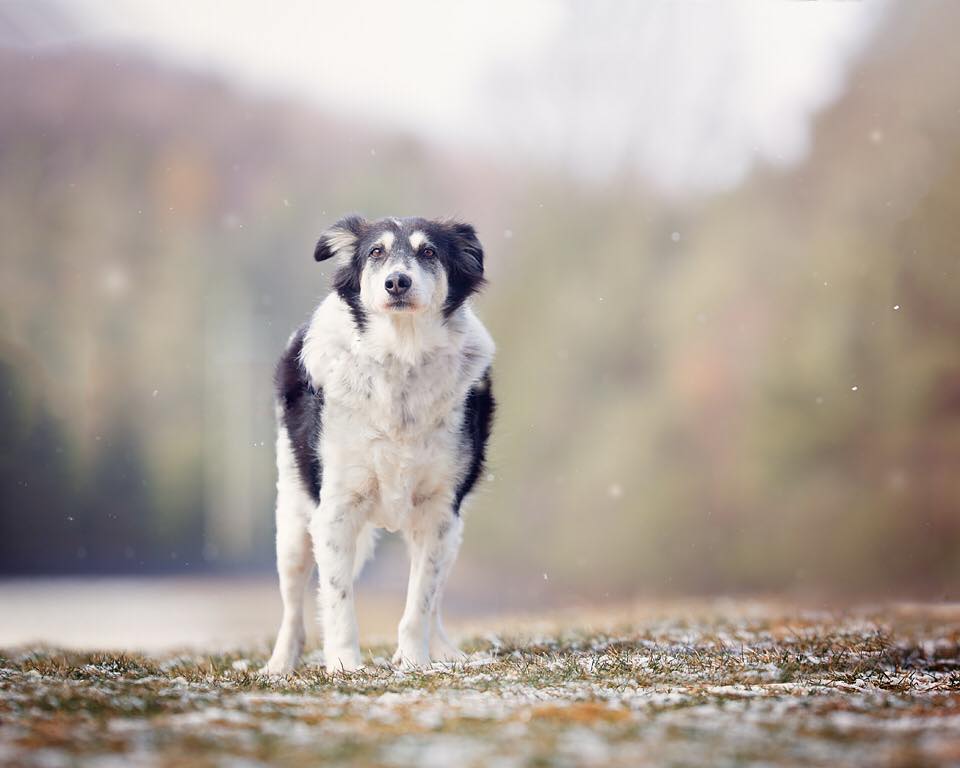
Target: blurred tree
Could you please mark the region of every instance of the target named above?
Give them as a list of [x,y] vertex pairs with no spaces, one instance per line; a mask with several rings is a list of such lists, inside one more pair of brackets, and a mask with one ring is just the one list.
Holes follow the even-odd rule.
[[318,231],[344,212],[460,214],[477,224],[487,249],[492,288],[479,304],[500,345],[495,380],[501,405],[488,478],[475,502],[464,555],[500,577],[588,591],[767,589],[894,590],[953,596],[960,585],[960,488],[954,466],[960,447],[960,266],[956,254],[960,200],[960,79],[960,49],[951,43],[960,7],[927,3],[898,10],[853,72],[846,95],[817,120],[810,156],[795,172],[761,169],[736,191],[683,204],[656,199],[627,174],[601,186],[522,166],[507,167],[229,89],[221,82],[115,54],[70,51],[34,56],[0,48],[0,231],[4,232],[0,303],[0,571],[161,569],[265,564],[272,558],[273,433],[270,372],[284,341],[326,291],[326,274],[310,257]]

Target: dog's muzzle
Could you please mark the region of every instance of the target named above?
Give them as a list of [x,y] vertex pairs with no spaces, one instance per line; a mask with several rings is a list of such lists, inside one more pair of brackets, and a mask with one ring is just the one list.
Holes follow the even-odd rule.
[[407,294],[412,286],[412,280],[408,274],[401,272],[392,272],[385,280],[384,286],[388,294],[395,298],[399,298]]

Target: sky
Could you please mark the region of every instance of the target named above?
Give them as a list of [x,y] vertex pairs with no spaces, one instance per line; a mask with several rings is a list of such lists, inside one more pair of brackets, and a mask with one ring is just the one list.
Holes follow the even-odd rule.
[[225,76],[248,87],[290,95],[343,115],[387,128],[398,127],[444,145],[477,147],[509,157],[555,165],[601,183],[628,171],[665,194],[679,196],[714,192],[736,186],[758,162],[786,167],[802,161],[809,147],[812,118],[842,93],[849,66],[864,48],[888,7],[886,0],[852,1],[730,0],[655,0],[637,5],[605,0],[592,2],[407,0],[400,2],[301,0],[267,3],[250,0],[173,2],[150,0],[74,0],[62,3],[78,22],[69,42],[112,47],[121,46]]

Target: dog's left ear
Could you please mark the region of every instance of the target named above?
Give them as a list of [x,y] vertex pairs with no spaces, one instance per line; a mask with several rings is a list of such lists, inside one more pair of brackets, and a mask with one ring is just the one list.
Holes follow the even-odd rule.
[[476,232],[473,226],[469,224],[460,222],[451,222],[450,227],[456,239],[458,249],[468,263],[472,260],[481,277],[482,277],[484,267],[483,263],[484,257],[483,249],[477,237]]
[[454,221],[446,223],[446,228],[453,243],[455,254],[449,261],[447,270],[448,286],[448,296],[444,308],[444,316],[449,317],[473,294],[484,286],[484,253],[474,228],[468,224]]
[[314,254],[316,261],[324,261],[338,255],[352,257],[357,243],[367,224],[366,220],[362,217],[354,214],[343,218],[322,234],[317,243]]

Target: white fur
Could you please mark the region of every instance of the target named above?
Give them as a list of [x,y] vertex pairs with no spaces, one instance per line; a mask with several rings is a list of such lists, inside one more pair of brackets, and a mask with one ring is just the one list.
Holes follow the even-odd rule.
[[389,252],[392,247],[395,240],[395,234],[388,230],[386,230],[381,233],[379,243],[385,251]]
[[330,250],[339,257],[349,257],[356,244],[357,238],[355,234],[346,229],[338,228],[330,231],[327,236]]
[[418,230],[412,233],[409,237],[409,242],[415,253],[427,240],[425,233]]
[[388,256],[363,271],[361,297],[368,314],[365,331],[359,333],[345,303],[333,293],[316,309],[304,339],[302,362],[315,386],[324,388],[323,424],[319,449],[323,468],[321,502],[315,507],[303,486],[282,421],[277,441],[278,476],[277,525],[278,568],[284,612],[274,652],[264,672],[284,675],[297,665],[304,642],[302,596],[312,569],[310,548],[319,568],[319,593],[327,671],[355,669],[362,665],[353,598],[353,580],[372,551],[377,528],[401,532],[408,546],[411,562],[406,606],[400,623],[395,661],[409,666],[462,657],[445,635],[440,618],[441,593],[461,543],[463,521],[451,511],[456,489],[467,468],[459,444],[465,397],[493,360],[494,346],[491,337],[467,304],[444,322],[441,311],[447,292],[445,275],[420,268],[414,261],[405,265],[414,278],[415,308],[404,312],[386,310],[382,276],[398,266]]

